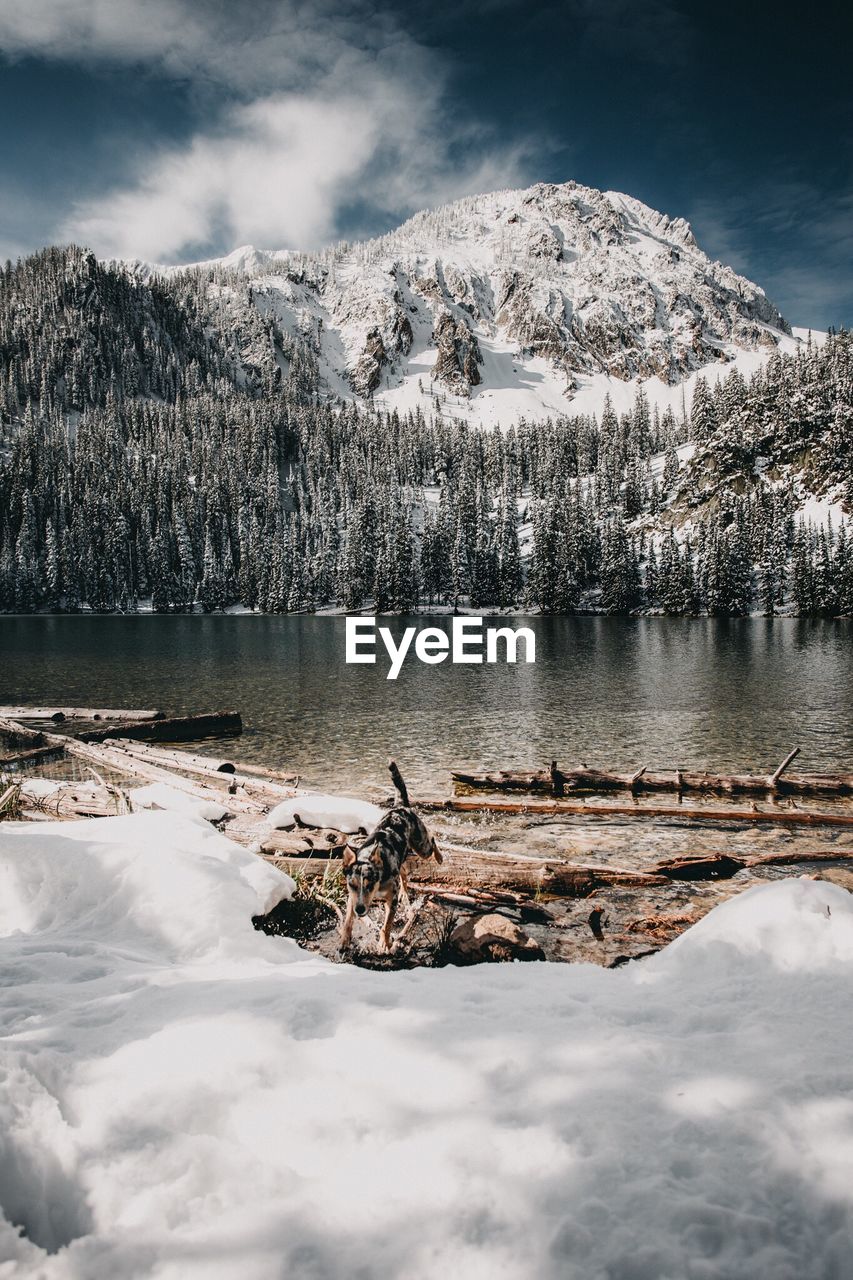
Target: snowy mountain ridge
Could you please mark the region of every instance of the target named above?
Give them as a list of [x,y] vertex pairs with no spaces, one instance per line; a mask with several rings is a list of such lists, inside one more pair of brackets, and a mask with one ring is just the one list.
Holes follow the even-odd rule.
[[686,221],[653,210],[632,197],[566,182],[468,197],[432,211],[418,213],[384,237],[311,254],[240,247],[224,258],[197,264],[226,298],[250,280],[252,305],[284,331],[309,343],[317,358],[323,391],[337,397],[371,399],[386,408],[435,410],[439,399],[451,414],[484,425],[598,410],[608,392],[617,408],[628,406],[641,379],[652,403],[677,405],[684,382],[702,369],[727,372],[734,362],[747,376],[775,350],[793,351],[800,341],[760,287],[703,253]]

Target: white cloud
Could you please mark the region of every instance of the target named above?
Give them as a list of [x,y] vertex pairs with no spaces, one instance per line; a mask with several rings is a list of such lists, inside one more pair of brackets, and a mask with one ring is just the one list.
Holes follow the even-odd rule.
[[403,217],[416,208],[489,186],[513,184],[524,177],[521,150],[498,145],[472,124],[449,119],[443,105],[444,69],[439,60],[366,0],[260,0],[252,6],[227,4],[222,0],[6,0],[0,12],[0,48],[9,56],[28,54],[92,65],[141,64],[161,74],[188,80],[204,107],[205,124],[185,147],[167,147],[140,162],[136,178],[123,188],[109,190],[69,211],[56,231],[90,245],[101,255],[180,261],[211,248],[253,243],[268,247],[313,247],[336,236],[341,208],[357,206]]
[[90,63],[100,62],[148,64],[170,75],[190,78],[209,77],[213,82],[259,91],[331,68],[352,49],[381,48],[392,33],[405,45],[407,39],[372,9],[367,0],[353,0],[348,4],[333,0],[313,0],[309,5],[296,0],[256,0],[248,5],[219,0],[5,0],[0,13],[0,47],[8,56],[35,54],[50,58]]
[[347,99],[328,104],[304,95],[264,99],[233,109],[222,127],[208,135],[199,135],[184,149],[165,153],[148,166],[134,187],[95,200],[77,209],[64,228],[70,237],[92,244],[106,256],[172,260],[189,246],[207,244],[218,231],[237,243],[310,245],[331,235],[334,212],[343,184],[361,171],[376,147],[376,123],[366,105]]
[[437,129],[438,105],[415,98],[403,84],[375,80],[362,94],[278,94],[231,108],[215,130],[197,135],[185,148],[166,151],[147,164],[134,185],[79,204],[61,227],[63,237],[89,244],[104,257],[140,257],[150,261],[173,262],[204,254],[209,247],[251,243],[264,247],[313,248],[335,237],[340,208],[353,204],[401,216],[424,204],[439,203],[462,193],[520,181],[522,157],[516,149],[486,149],[465,162],[453,162]]

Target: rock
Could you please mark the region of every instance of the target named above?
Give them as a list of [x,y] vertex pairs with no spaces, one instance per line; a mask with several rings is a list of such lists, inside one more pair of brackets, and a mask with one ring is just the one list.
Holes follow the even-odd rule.
[[535,227],[528,236],[526,247],[527,254],[535,259],[558,261],[562,258],[563,245],[561,236],[558,236],[553,226],[545,225]]
[[364,396],[371,394],[379,385],[382,368],[387,362],[387,356],[381,335],[376,328],[368,333],[364,349],[350,377],[351,385],[358,394]]
[[438,315],[434,328],[434,336],[437,352],[433,373],[435,379],[452,390],[467,393],[468,389],[479,384],[480,378],[478,367],[481,357],[476,337],[463,321],[454,319],[448,310]]
[[449,940],[451,947],[461,959],[471,962],[521,960],[541,960],[545,958],[542,947],[513,921],[500,914],[493,913],[468,918],[454,928]]

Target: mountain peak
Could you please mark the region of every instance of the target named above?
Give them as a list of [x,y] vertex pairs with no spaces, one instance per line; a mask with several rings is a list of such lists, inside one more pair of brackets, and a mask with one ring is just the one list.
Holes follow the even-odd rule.
[[254,306],[313,347],[326,390],[335,396],[377,397],[385,407],[434,409],[437,396],[461,415],[484,424],[582,410],[602,400],[602,389],[632,388],[638,380],[653,380],[656,400],[672,400],[671,392],[699,370],[737,360],[751,368],[779,346],[791,347],[791,329],[760,287],[702,252],[687,221],[657,211],[630,196],[566,181],[469,196],[413,216],[385,236],[312,254],[260,251],[247,246],[208,266],[252,276]]

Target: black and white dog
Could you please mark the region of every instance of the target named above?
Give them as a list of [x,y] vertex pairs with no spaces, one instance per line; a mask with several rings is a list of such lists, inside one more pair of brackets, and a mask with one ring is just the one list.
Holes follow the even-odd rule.
[[407,891],[405,863],[409,856],[434,857],[439,864],[443,859],[436,843],[423,821],[410,805],[407,789],[396,764],[392,759],[388,767],[402,803],[388,811],[360,847],[354,849],[347,844],[343,856],[343,870],[347,892],[347,907],[341,930],[341,950],[350,946],[355,916],[364,916],[375,898],[385,902],[385,915],[381,932],[384,950],[391,951],[391,934],[401,887]]

